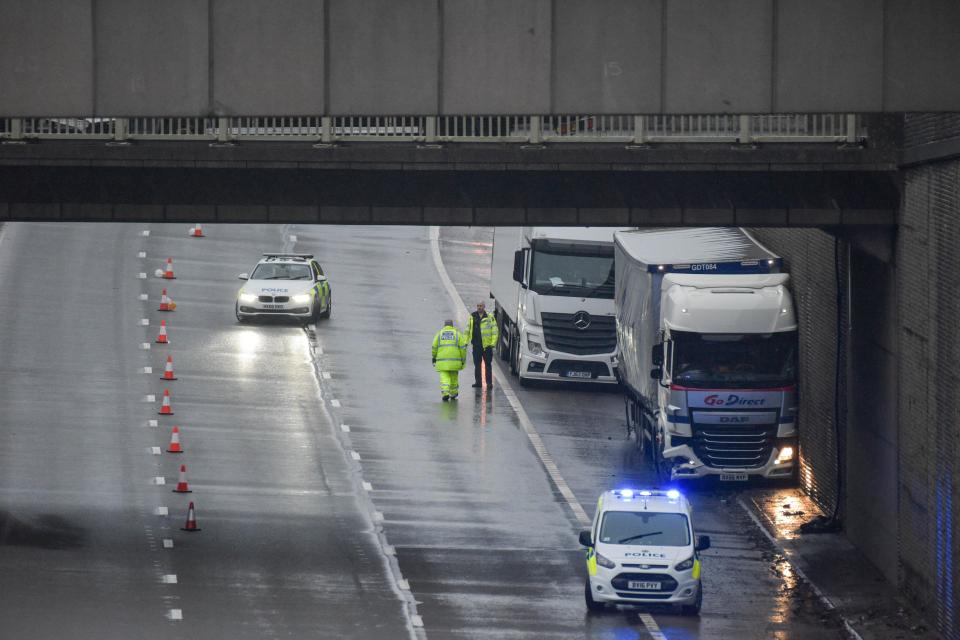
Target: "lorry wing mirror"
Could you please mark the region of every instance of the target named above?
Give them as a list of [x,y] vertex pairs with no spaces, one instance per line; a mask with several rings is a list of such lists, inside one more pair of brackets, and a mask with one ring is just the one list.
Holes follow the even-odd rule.
[[663,364],[663,343],[660,343],[653,346],[651,352],[651,362],[654,366],[659,367]]
[[525,258],[523,250],[517,250],[514,254],[513,280],[523,285],[524,275]]
[[695,548],[696,551],[701,551],[709,549],[711,545],[711,541],[709,535],[701,535],[697,537]]
[[650,370],[650,378],[656,380],[660,380],[662,376],[662,369],[658,367],[659,368],[654,368]]
[[593,542],[591,538],[591,534],[590,530],[580,531],[579,538],[579,542],[581,546],[588,547],[593,547]]

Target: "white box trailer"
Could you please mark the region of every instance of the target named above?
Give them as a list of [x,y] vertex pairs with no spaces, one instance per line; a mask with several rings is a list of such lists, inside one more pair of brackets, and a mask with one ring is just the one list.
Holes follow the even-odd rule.
[[614,292],[613,234],[618,228],[602,227],[496,227],[494,231],[491,276],[491,296],[495,301],[495,314],[501,332],[497,352],[523,384],[532,379],[616,384],[617,353],[613,298]]
[[783,260],[755,241],[745,230],[734,228],[691,228],[618,232],[615,239],[616,267],[616,318],[621,367],[619,373],[624,386],[629,430],[636,432],[638,446],[649,453],[662,481],[716,476],[725,481],[741,481],[753,477],[793,477],[797,461],[797,325],[792,298],[786,286],[790,276],[781,272]]

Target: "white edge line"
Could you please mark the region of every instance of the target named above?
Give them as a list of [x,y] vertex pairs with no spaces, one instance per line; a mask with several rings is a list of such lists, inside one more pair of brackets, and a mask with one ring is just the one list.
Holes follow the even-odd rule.
[[863,640],[859,634],[851,625],[849,621],[822,591],[795,563],[791,561],[785,549],[768,530],[740,495],[736,500],[743,510],[786,561],[794,572],[809,585],[823,605],[829,610],[836,611],[843,621],[845,629],[850,636],[856,640]]
[[645,612],[639,614],[639,618],[646,628],[653,640],[666,640],[666,637],[659,627],[651,614]]
[[[497,360],[493,359],[494,374],[506,398],[516,414],[542,465],[577,519],[581,526],[589,526],[591,520],[572,492],[546,448],[540,436],[516,395],[516,393],[507,377],[503,372]],[[468,316],[468,312],[449,276],[442,262],[439,245],[439,226],[431,226],[429,235],[434,264],[444,286],[456,309],[458,321],[462,322]]]

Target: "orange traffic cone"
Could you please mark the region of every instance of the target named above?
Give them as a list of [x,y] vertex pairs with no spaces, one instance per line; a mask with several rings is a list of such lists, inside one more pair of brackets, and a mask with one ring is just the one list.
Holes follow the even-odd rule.
[[177,485],[173,492],[182,493],[188,493],[192,492],[189,488],[186,478],[186,465],[180,465],[179,480]]
[[202,530],[197,525],[194,502],[191,501],[189,504],[187,518],[185,525],[181,530],[191,532],[198,532]]
[[204,236],[201,224],[197,223],[194,228],[190,230],[190,236],[193,237],[204,237]]
[[174,374],[172,362],[172,356],[168,356],[163,375],[161,379],[168,380],[177,380],[177,378]]
[[172,264],[172,258],[168,258],[166,264],[165,270],[162,277],[165,279],[176,279],[173,271]]
[[159,411],[159,415],[173,415],[172,408],[170,402],[170,394],[169,389],[164,389],[163,398],[161,407]]
[[165,287],[162,291],[161,301],[158,311],[174,311],[175,305],[167,295],[167,290]]
[[166,329],[165,320],[161,320],[161,325],[159,333],[155,341],[156,343],[167,344],[169,343]]
[[167,450],[168,453],[183,453],[179,437],[179,426],[173,426],[171,434],[171,440]]

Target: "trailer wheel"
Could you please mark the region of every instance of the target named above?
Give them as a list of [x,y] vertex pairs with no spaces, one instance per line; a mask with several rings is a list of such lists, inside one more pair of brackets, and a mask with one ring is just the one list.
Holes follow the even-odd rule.
[[511,329],[511,336],[509,352],[510,373],[514,375],[519,375],[519,339],[515,329]]
[[653,465],[659,482],[663,484],[670,482],[670,467],[663,455],[664,443],[663,438],[658,435],[651,443],[651,456]]
[[629,439],[633,430],[633,426],[631,420],[632,407],[631,405],[632,401],[625,393],[624,398],[625,417],[626,423],[626,435],[627,439]]

